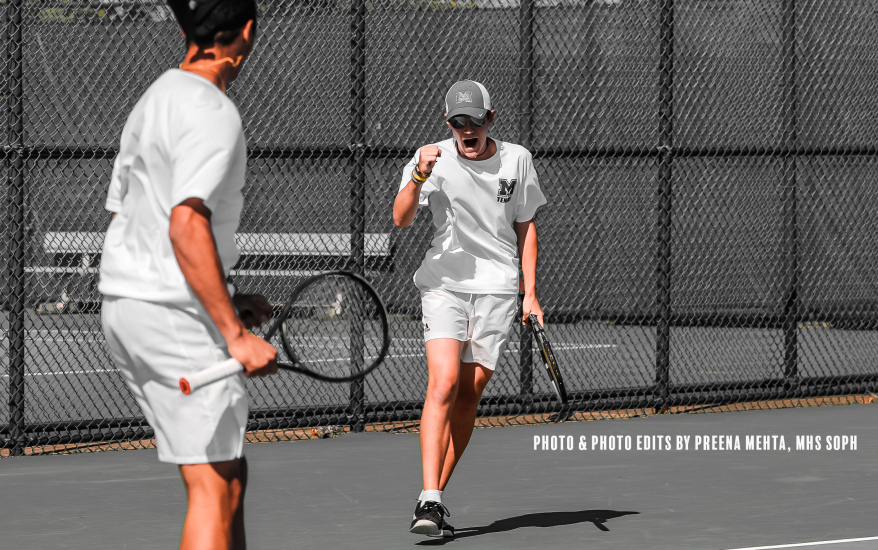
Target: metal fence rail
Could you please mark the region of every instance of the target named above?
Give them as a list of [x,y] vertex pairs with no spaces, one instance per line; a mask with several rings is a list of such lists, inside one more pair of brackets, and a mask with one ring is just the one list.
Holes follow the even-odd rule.
[[[432,221],[423,212],[406,231],[393,227],[390,211],[402,168],[419,146],[448,137],[442,122],[443,94],[454,81],[468,77],[485,83],[499,111],[491,136],[531,148],[549,204],[537,215],[541,252],[537,284],[573,403],[566,411],[731,407],[737,403],[864,393],[878,387],[878,215],[878,90],[878,12],[869,0],[546,0],[274,0],[260,3],[258,47],[230,93],[242,112],[250,144],[246,203],[240,231],[268,243],[277,234],[296,234],[312,248],[274,256],[246,250],[234,273],[239,286],[279,302],[303,272],[343,267],[367,274],[385,298],[392,314],[393,345],[387,364],[360,384],[333,386],[284,374],[251,382],[251,430],[285,430],[323,424],[365,425],[417,420],[426,386],[419,299],[411,279],[429,244]],[[110,219],[102,206],[122,125],[138,97],[161,72],[179,63],[182,39],[163,3],[6,0],[3,135],[0,144],[5,169],[3,238],[0,402],[0,446],[20,455],[25,448],[147,439],[152,434],[111,361],[99,329],[98,242]],[[479,410],[496,423],[534,421],[561,410],[541,373],[526,330],[508,348]]]

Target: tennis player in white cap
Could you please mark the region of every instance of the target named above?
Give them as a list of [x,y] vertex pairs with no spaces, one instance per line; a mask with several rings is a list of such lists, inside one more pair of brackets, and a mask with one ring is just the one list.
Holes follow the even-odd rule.
[[423,485],[409,530],[413,533],[438,537],[454,537],[454,529],[444,520],[449,514],[441,496],[472,435],[479,400],[503,353],[516,314],[520,260],[525,290],[522,323],[533,313],[542,321],[543,314],[536,293],[537,234],[534,219],[537,209],[545,203],[530,152],[521,146],[487,137],[496,115],[486,88],[478,82],[467,80],[455,83],[446,94],[445,121],[454,137],[420,149],[404,170],[393,208],[394,223],[401,228],[411,225],[419,206],[428,206],[433,216],[434,234],[432,245],[413,279],[421,294],[429,380],[420,427]]

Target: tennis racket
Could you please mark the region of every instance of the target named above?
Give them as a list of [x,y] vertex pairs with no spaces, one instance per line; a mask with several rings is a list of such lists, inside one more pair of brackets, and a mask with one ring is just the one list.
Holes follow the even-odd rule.
[[562,377],[549,342],[543,327],[539,322],[535,314],[530,314],[529,319],[535,339],[540,349],[540,354],[547,372],[551,380],[553,388],[555,392],[562,404],[568,404],[568,398]]
[[[362,379],[381,364],[386,356],[390,343],[388,316],[385,305],[375,290],[365,278],[347,271],[329,271],[307,278],[298,284],[268,330],[260,335],[279,350],[278,368],[296,372],[322,381],[339,383]],[[187,395],[203,386],[241,372],[244,367],[234,359],[228,359],[180,380],[179,385],[182,392]]]

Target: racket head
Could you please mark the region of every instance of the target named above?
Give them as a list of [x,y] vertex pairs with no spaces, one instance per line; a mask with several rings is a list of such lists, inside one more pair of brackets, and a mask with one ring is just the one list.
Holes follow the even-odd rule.
[[352,272],[339,270],[324,272],[301,281],[294,289],[265,338],[283,352],[278,361],[278,368],[300,373],[321,381],[340,383],[362,379],[383,362],[390,346],[389,323],[386,308],[378,293],[365,278]]
[[530,314],[528,318],[533,331],[534,337],[538,345],[543,363],[550,378],[555,392],[562,404],[568,404],[569,401],[563,379],[548,338],[543,327],[539,322],[538,318],[534,314]]

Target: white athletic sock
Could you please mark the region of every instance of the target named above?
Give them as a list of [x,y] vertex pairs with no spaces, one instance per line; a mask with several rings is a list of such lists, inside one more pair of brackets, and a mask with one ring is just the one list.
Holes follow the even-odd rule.
[[418,500],[422,502],[430,501],[434,501],[440,503],[442,502],[442,497],[443,491],[437,490],[422,490]]

